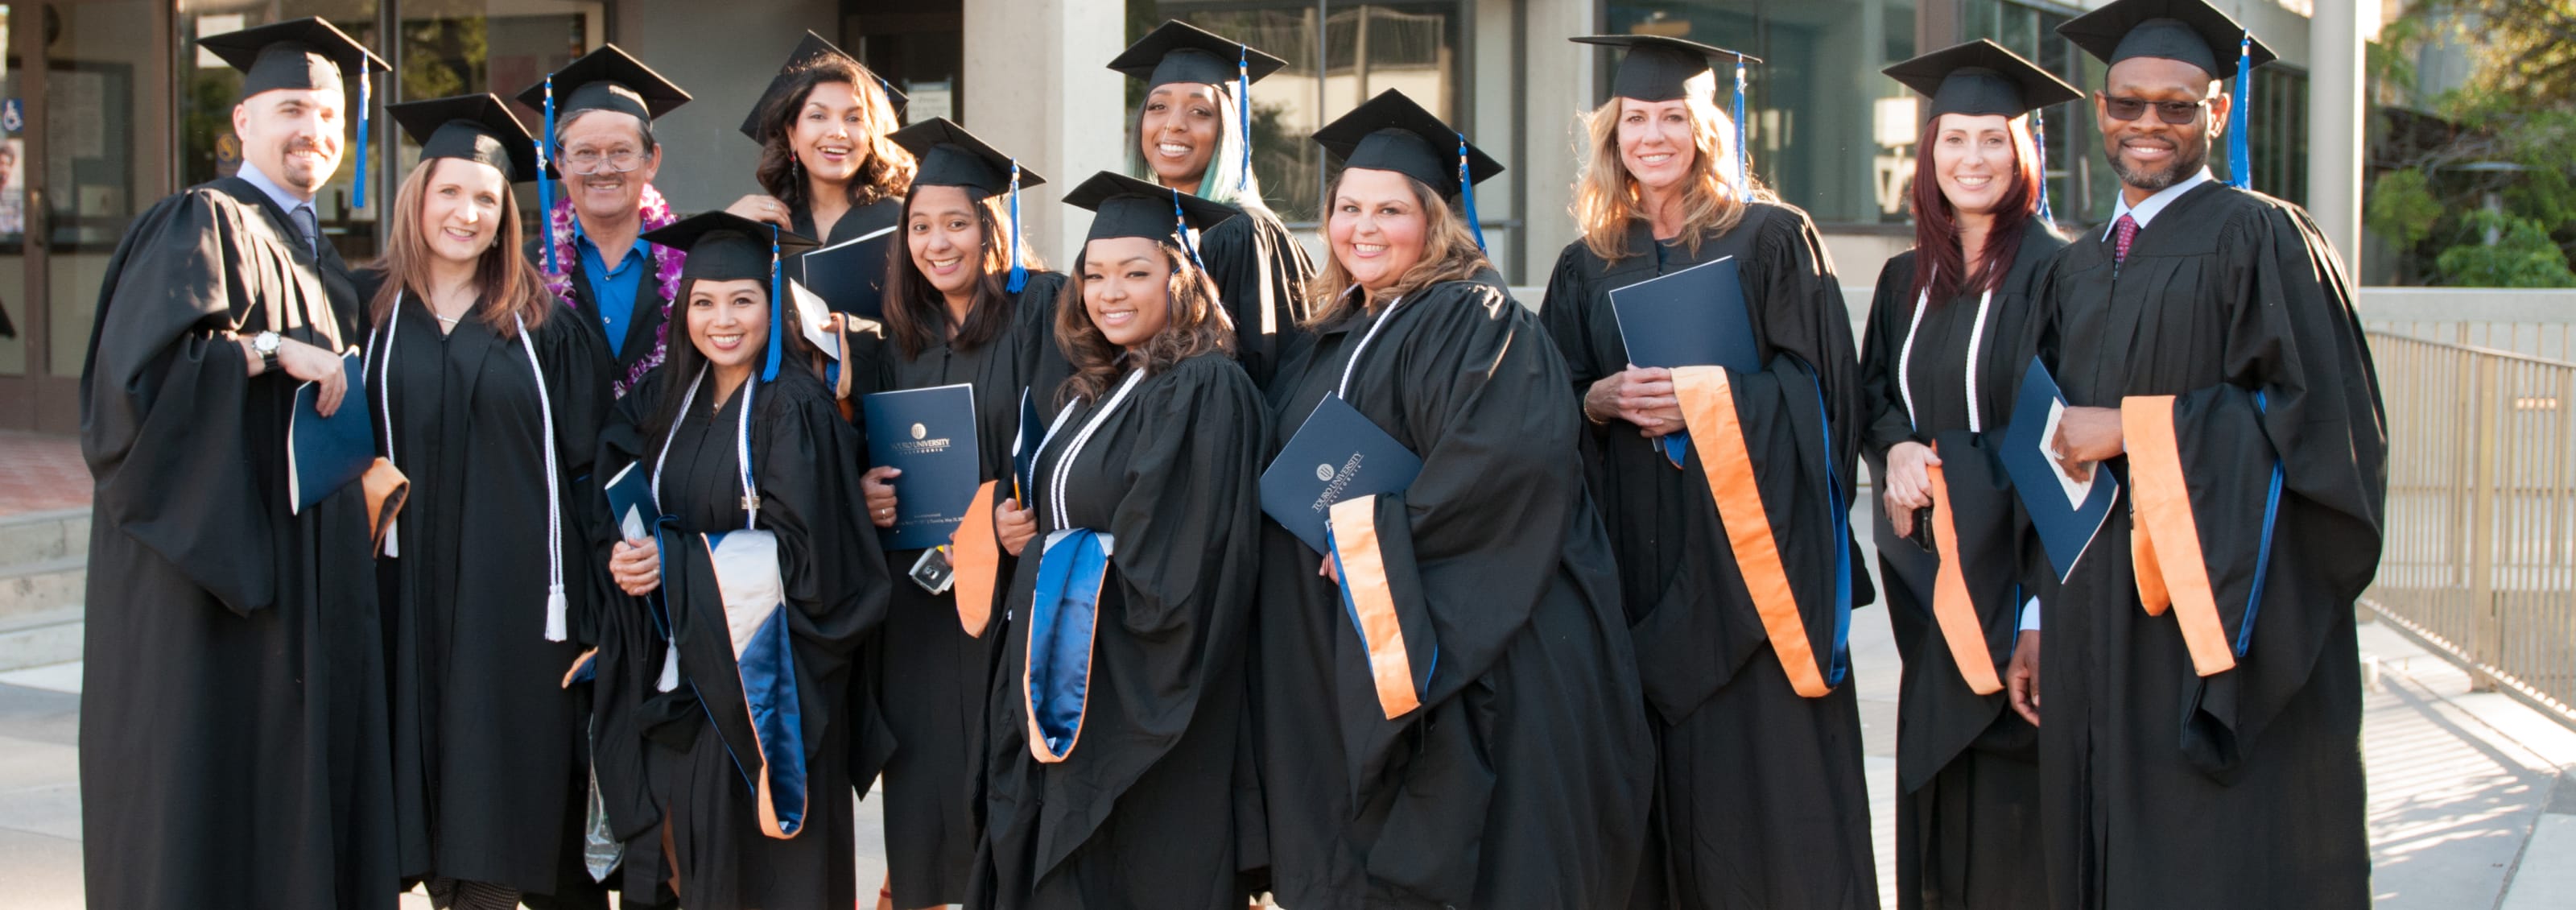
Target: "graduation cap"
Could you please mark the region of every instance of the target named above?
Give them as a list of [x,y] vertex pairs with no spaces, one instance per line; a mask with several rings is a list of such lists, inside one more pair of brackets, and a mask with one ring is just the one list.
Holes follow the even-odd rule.
[[1085,241],[1127,237],[1135,237],[1175,243],[1204,271],[1191,236],[1238,214],[1238,210],[1228,205],[1110,171],[1101,171],[1066,193],[1062,201],[1095,213]]
[[811,238],[720,210],[693,216],[641,235],[641,240],[682,250],[688,254],[681,273],[682,280],[698,279],[718,281],[753,280],[765,277],[770,281],[770,341],[762,380],[775,380],[784,346],[783,334],[795,330],[785,318],[779,263],[784,256],[799,255],[819,245]]
[[1238,120],[1237,133],[1243,152],[1237,188],[1247,186],[1252,174],[1250,135],[1250,85],[1287,66],[1285,60],[1177,20],[1169,20],[1127,48],[1108,64],[1109,68],[1145,82],[1147,90],[1174,83],[1222,84],[1234,80]]
[[2221,62],[2233,58],[2232,104],[2228,129],[2230,174],[2228,185],[2246,187],[2250,168],[2250,149],[2247,137],[2251,70],[2277,60],[2277,55],[2235,20],[2201,0],[2120,0],[2061,24],[2056,31],[2110,66],[2136,57],[2156,57],[2191,63],[2215,79],[2223,77]]
[[765,141],[761,116],[787,88],[787,84],[799,72],[831,59],[845,60],[874,81],[900,121],[907,112],[908,96],[858,60],[815,32],[807,30],[797,46],[758,97],[757,101],[740,126],[738,131],[755,141]]
[[[2044,122],[2038,111],[2047,106],[2083,98],[2083,93],[2052,74],[1989,39],[1980,39],[1918,56],[1882,69],[1883,73],[1931,99],[1926,121],[1947,114],[2021,116],[2027,113],[2033,117],[2034,147],[2039,159],[2034,165],[2045,174]],[[2044,177],[2040,182],[2038,213],[2043,222],[2054,220]]]
[[[1017,246],[1021,234],[1019,190],[1045,183],[1044,177],[1021,167],[1014,157],[998,151],[967,130],[942,116],[901,128],[887,137],[914,155],[919,165],[913,185],[953,186],[968,189],[979,199],[1008,192],[1010,244]],[[1026,267],[1017,255],[1011,255],[1012,271],[1006,288],[1014,294],[1025,289]]]
[[1713,71],[1713,61],[1719,58],[1733,59],[1734,66],[1731,116],[1735,131],[1735,172],[1739,188],[1749,185],[1749,174],[1745,103],[1748,63],[1762,63],[1762,59],[1736,51],[1675,38],[1650,35],[1595,35],[1568,39],[1576,43],[1628,49],[1613,76],[1612,96],[1651,102],[1677,100],[1689,96],[1689,82]]
[[[547,151],[555,141],[558,121],[589,110],[605,110],[628,114],[645,124],[692,100],[689,94],[610,42],[603,45],[548,75],[516,96],[518,102],[543,112],[542,134],[534,139],[538,166],[549,176],[555,171]],[[553,180],[539,180],[546,272],[559,273],[553,234]],[[559,89],[564,99],[556,100]]]
[[1476,210],[1472,186],[1504,171],[1504,166],[1465,140],[1464,136],[1396,89],[1388,89],[1313,133],[1312,139],[1342,161],[1345,169],[1387,170],[1401,173],[1439,191],[1443,198],[1462,198],[1466,216],[1482,250],[1484,244]]
[[359,85],[356,141],[357,157],[352,196],[352,207],[364,207],[370,137],[371,73],[390,71],[389,65],[338,28],[317,17],[308,17],[199,38],[197,44],[244,74],[239,96],[243,99],[272,90],[340,89],[342,78],[353,75]]
[[421,146],[421,159],[454,158],[478,162],[497,169],[508,182],[538,179],[534,144],[525,127],[497,96],[486,93],[401,103],[387,106],[390,117]]

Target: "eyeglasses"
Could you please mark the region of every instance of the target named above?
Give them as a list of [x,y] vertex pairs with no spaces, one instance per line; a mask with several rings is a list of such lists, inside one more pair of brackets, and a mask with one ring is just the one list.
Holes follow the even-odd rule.
[[2189,124],[2196,120],[2206,101],[2151,101],[2136,98],[2101,95],[2106,114],[2113,119],[2121,121],[2132,121],[2140,118],[2151,105],[2162,122],[2175,125]]
[[588,175],[602,172],[623,173],[637,170],[645,161],[645,155],[632,149],[621,149],[604,153],[595,149],[574,150],[564,154],[558,160],[559,166],[565,172],[577,175]]

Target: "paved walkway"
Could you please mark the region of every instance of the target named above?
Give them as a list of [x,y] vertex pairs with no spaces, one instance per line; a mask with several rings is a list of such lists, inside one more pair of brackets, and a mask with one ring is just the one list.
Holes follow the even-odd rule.
[[[2363,744],[2370,785],[2369,823],[2375,864],[2374,883],[2379,910],[2562,910],[2576,906],[2576,732],[2499,693],[2472,693],[2467,675],[2417,647],[2390,626],[2373,622],[2361,626],[2361,648],[2369,678]],[[80,666],[68,664],[0,674],[0,884],[0,904],[25,910],[72,910],[81,906],[79,832],[74,741]],[[1852,643],[1883,892],[1892,894],[1894,744],[1897,660],[1882,608],[1868,608],[1855,614]],[[876,801],[860,805],[861,877],[871,891],[884,866]],[[405,907],[428,906],[416,895]]]
[[93,484],[75,438],[0,430],[0,515],[86,506],[90,503]]

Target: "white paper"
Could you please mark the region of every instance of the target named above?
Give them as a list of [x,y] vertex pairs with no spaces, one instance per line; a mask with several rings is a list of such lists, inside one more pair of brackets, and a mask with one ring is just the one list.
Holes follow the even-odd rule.
[[838,341],[829,328],[830,309],[827,303],[796,280],[790,279],[787,284],[795,304],[803,335],[814,347],[835,361],[839,360],[841,355]]
[[2068,476],[2060,465],[2059,450],[2053,445],[2058,436],[2059,426],[2066,407],[2062,400],[2053,400],[2038,444],[2041,454],[2052,467],[2051,473],[2058,481],[2067,499],[2070,511],[2080,509],[2088,497],[2093,477],[2098,477],[2098,470],[2085,481],[2078,481]]

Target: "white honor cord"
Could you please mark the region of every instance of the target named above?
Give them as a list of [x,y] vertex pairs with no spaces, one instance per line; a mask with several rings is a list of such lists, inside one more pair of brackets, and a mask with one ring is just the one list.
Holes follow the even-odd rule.
[[540,401],[547,496],[549,583],[545,623],[545,639],[559,643],[568,639],[567,600],[565,589],[561,544],[562,536],[557,451],[550,399],[541,365],[534,349],[532,337],[522,318],[514,314],[514,322],[531,369]]
[[1346,362],[1345,369],[1335,393],[1335,397],[1347,399],[1347,387],[1362,353],[1379,331],[1391,317],[1394,310],[1405,301],[1402,297],[1390,303],[1374,322],[1355,347],[1350,357]]
[[[737,434],[737,455],[740,480],[747,512],[745,530],[754,529],[758,510],[758,500],[753,482],[748,437],[756,378],[746,378],[742,392],[743,398]],[[661,481],[669,449],[682,422],[686,420],[696,392],[706,377],[709,367],[702,366],[700,372],[691,381],[658,454],[652,478],[655,503],[664,502]]]
[[[1146,373],[1141,367],[1130,372],[1127,377],[1082,427],[1054,467],[1045,490],[1055,530],[1062,530],[1070,527],[1063,489],[1072,466],[1081,452],[1107,417],[1114,412]],[[1068,407],[1050,429],[1046,441],[1051,441],[1073,410]],[[1041,442],[1040,452],[1044,452],[1045,442]]]
[[[405,292],[399,295],[386,320],[381,358],[369,358],[377,360],[379,400],[378,412],[384,426],[385,456],[388,465],[396,467],[394,436],[390,418],[391,412],[389,403],[390,367],[395,331],[399,321],[400,305]],[[387,525],[384,543],[384,555],[399,558],[398,521]]]
[[[1965,399],[1970,432],[1982,432],[1981,410],[1978,395],[1977,361],[1992,296],[1991,289],[1981,294],[1963,371],[1965,379]],[[1900,355],[1897,376],[1897,384],[1909,418],[1909,425],[1919,426],[1911,393],[1910,358],[1917,331],[1928,305],[1928,290],[1918,294],[1918,299]]]

